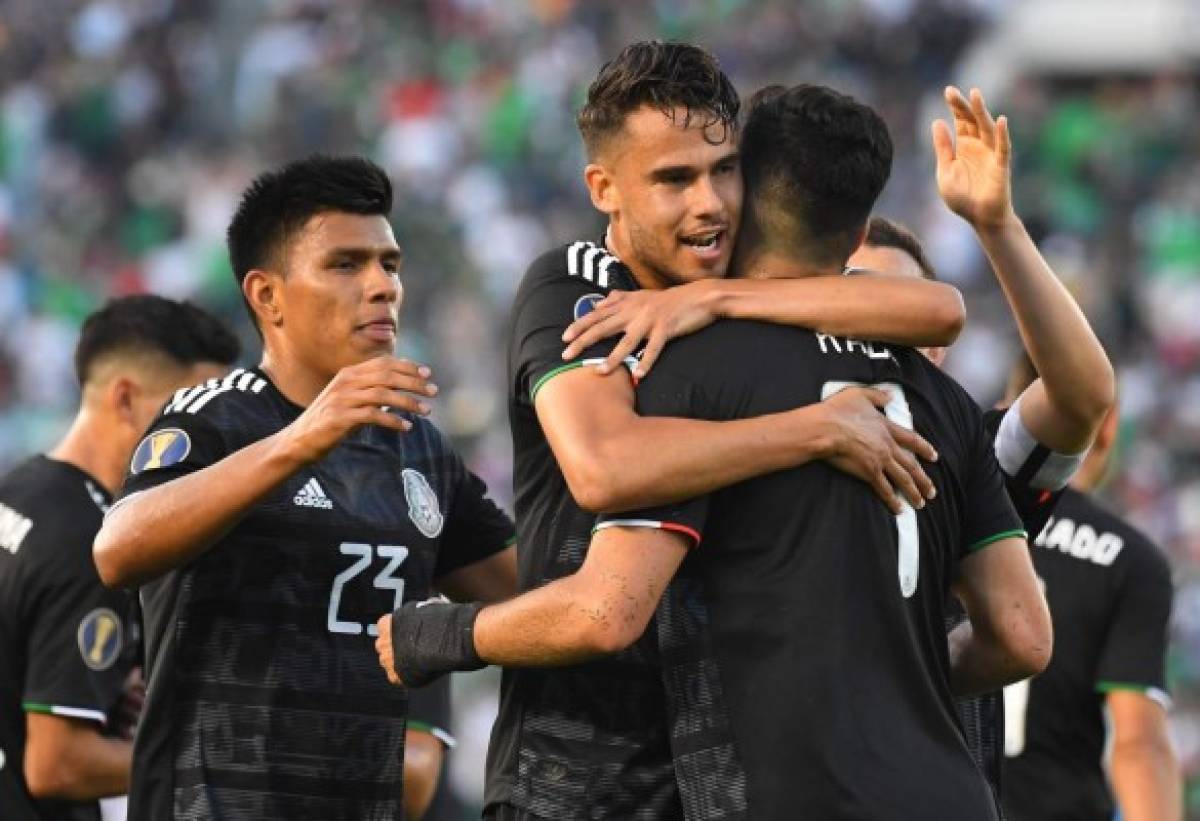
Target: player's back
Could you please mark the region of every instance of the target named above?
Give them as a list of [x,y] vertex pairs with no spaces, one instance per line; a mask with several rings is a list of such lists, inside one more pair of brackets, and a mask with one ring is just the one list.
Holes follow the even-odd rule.
[[910,415],[918,431],[937,446],[941,459],[930,471],[940,495],[926,510],[899,523],[866,485],[820,462],[751,480],[711,495],[702,525],[703,539],[680,572],[702,580],[710,609],[712,641],[739,755],[747,773],[750,818],[792,818],[800,812],[821,818],[990,818],[995,809],[987,787],[968,754],[953,709],[943,617],[947,590],[965,546],[1015,526],[1010,507],[987,520],[989,508],[973,510],[981,454],[989,453],[979,414],[964,392],[914,352],[753,323],[721,323],[672,347],[639,390],[639,408],[651,413],[676,412],[718,420],[755,416],[815,403],[846,382],[896,387],[890,412],[897,421]]

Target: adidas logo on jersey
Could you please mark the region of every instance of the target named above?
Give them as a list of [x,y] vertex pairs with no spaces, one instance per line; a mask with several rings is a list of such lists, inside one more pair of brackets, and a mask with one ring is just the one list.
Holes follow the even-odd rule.
[[295,495],[293,501],[296,506],[326,509],[332,509],[333,505],[332,501],[327,497],[315,478],[311,478]]

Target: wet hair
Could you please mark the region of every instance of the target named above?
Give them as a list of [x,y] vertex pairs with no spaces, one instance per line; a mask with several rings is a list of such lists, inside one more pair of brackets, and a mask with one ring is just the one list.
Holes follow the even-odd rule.
[[133,356],[158,355],[184,369],[206,361],[230,366],[240,354],[240,344],[236,336],[217,318],[193,304],[175,301],[153,295],[135,295],[112,300],[85,319],[74,357],[76,376],[81,386],[87,384],[98,362],[110,356],[125,355]]
[[284,263],[287,246],[314,215],[327,212],[388,216],[391,212],[393,199],[392,185],[385,172],[375,164],[365,158],[313,155],[258,176],[244,192],[227,232],[227,242],[232,268],[240,287],[249,271]]
[[931,281],[939,281],[939,278],[922,245],[914,233],[904,226],[884,217],[872,216],[869,222],[865,244],[872,247],[893,248],[908,254],[917,264],[924,278]]
[[770,248],[794,255],[801,254],[821,264],[843,264],[853,249],[873,207],[891,172],[893,148],[886,124],[873,109],[825,86],[803,84],[792,87],[768,86],[753,96],[741,137],[741,158],[747,193],[746,226],[752,236]]
[[[625,47],[615,58],[604,65],[588,90],[586,101],[576,120],[589,158],[594,158],[606,141],[622,130],[626,116],[644,106],[655,107],[683,128],[697,123],[714,144],[722,142],[737,131],[740,101],[733,84],[721,69],[715,55],[696,45],[653,40],[636,42]],[[719,126],[719,137],[709,131]]]

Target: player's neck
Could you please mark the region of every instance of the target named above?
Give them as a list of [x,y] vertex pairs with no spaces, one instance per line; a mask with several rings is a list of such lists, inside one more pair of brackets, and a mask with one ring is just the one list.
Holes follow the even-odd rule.
[[298,406],[308,407],[330,381],[299,363],[296,357],[283,355],[273,354],[270,346],[265,346],[260,367],[268,376],[275,387],[286,399]]
[[740,277],[748,279],[799,278],[841,274],[841,267],[824,266],[797,257],[768,249],[748,250],[743,251],[739,250],[733,266]]
[[113,426],[107,424],[93,411],[85,407],[79,412],[67,433],[47,455],[53,459],[73,465],[93,477],[112,495],[116,494],[123,481],[130,449],[119,435],[113,435]]

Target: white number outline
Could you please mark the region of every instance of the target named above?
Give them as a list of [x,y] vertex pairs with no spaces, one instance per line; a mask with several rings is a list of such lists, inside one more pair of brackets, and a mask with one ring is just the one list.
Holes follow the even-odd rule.
[[[900,589],[904,598],[912,598],[918,587],[920,566],[919,531],[916,512],[907,501],[901,498],[902,511],[895,515],[898,537],[897,569]],[[913,420],[911,411],[902,387],[898,383],[888,382],[872,384],[848,381],[830,381],[823,384],[821,395],[822,401],[847,388],[856,387],[867,387],[887,393],[890,398],[883,410],[886,417],[894,423],[909,430],[913,430]]]
[[[327,629],[334,634],[361,635],[365,628],[360,622],[342,621],[338,617],[344,586],[365,570],[371,563],[376,551],[381,557],[389,560],[385,567],[376,575],[373,584],[377,589],[394,591],[393,610],[402,604],[405,582],[403,578],[393,575],[410,553],[407,547],[388,545],[381,545],[374,549],[370,544],[346,542],[339,545],[339,552],[344,555],[360,557],[353,563],[334,577],[327,612]],[[373,636],[378,634],[376,626],[372,624],[366,627],[367,634]]]

